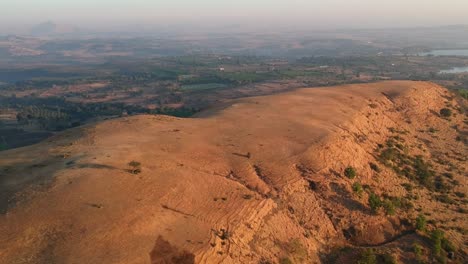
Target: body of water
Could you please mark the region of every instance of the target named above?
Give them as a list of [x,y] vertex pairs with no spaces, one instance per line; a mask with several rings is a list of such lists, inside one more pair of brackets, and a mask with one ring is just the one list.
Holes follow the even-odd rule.
[[429,52],[419,53],[420,56],[426,56],[430,55],[437,56],[467,56],[468,58],[468,49],[441,49],[439,50],[433,50]]
[[440,71],[440,73],[452,74],[461,73],[466,73],[464,72],[468,73],[468,66],[466,67],[455,67],[451,69],[445,70]]

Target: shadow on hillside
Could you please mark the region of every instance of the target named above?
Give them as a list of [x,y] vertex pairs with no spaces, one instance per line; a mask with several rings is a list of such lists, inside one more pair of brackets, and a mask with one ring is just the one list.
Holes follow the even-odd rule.
[[151,264],[166,264],[170,263],[187,264],[191,264],[195,263],[195,255],[185,250],[180,250],[176,247],[172,245],[166,240],[161,236],[159,236],[156,241],[153,249],[150,253]]
[[81,164],[76,162],[83,156],[78,156],[66,158],[59,156],[44,155],[35,159],[4,165],[0,167],[0,214],[4,214],[20,200],[25,198],[26,196],[25,190],[43,191],[47,189],[53,182],[58,171],[68,168],[80,168],[103,169],[119,169],[112,166],[102,164],[86,163]]
[[371,212],[368,208],[358,201],[356,201],[354,197],[345,189],[345,187],[340,185],[336,183],[331,183],[330,186],[332,190],[337,194],[332,196],[331,195],[331,199],[339,204],[343,205],[346,208],[351,211],[360,211],[365,213],[371,216]]

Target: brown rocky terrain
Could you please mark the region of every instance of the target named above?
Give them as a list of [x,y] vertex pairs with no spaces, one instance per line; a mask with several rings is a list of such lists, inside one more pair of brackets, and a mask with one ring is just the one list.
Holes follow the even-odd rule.
[[[467,220],[466,140],[467,122],[462,103],[443,87],[427,82],[392,81],[372,84],[361,84],[324,88],[307,88],[281,94],[236,100],[223,108],[203,112],[195,118],[183,119],[164,116],[135,116],[111,120],[67,131],[40,144],[0,153],[0,259],[2,263],[353,263],[372,249],[379,259],[390,256],[400,263],[415,263],[415,259],[461,263],[467,260]],[[431,234],[437,228],[444,232],[441,253],[435,252]],[[424,228],[415,229],[418,216],[428,221]],[[439,111],[445,107],[452,112],[445,117]],[[371,208],[373,197],[380,201]]]

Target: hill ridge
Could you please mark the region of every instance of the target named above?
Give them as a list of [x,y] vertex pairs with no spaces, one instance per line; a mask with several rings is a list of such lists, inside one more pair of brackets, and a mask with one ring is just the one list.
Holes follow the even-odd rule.
[[[297,262],[321,262],[332,247],[380,245],[405,243],[401,235],[413,229],[411,222],[418,212],[413,209],[399,209],[398,215],[373,214],[366,201],[371,192],[381,196],[403,197],[418,195],[420,199],[410,201],[416,209],[446,210],[440,221],[453,217],[457,225],[463,226],[462,215],[433,199],[433,193],[384,165],[378,145],[384,145],[397,136],[404,140],[393,143],[407,146],[407,157],[421,156],[430,161],[434,153],[442,150],[460,152],[449,159],[459,171],[454,177],[460,181],[453,189],[466,191],[467,185],[461,178],[466,169],[461,156],[467,151],[462,142],[455,141],[457,133],[465,128],[462,114],[447,120],[433,113],[450,103],[454,109],[458,105],[445,88],[425,82],[391,81],[372,84],[358,84],[324,88],[302,89],[281,94],[236,100],[229,106],[203,117],[186,119],[163,116],[135,116],[110,120],[68,131],[37,145],[0,153],[0,168],[11,168],[2,172],[4,186],[18,190],[26,183],[42,183],[43,188],[33,184],[16,196],[17,204],[0,217],[0,247],[5,248],[0,257],[13,263],[28,260],[33,263],[73,260],[89,263],[147,263],[151,258],[153,263],[169,263],[173,260],[202,263],[257,263],[262,260],[276,262],[285,257]],[[459,123],[459,129],[439,130],[438,141],[427,128],[445,128]],[[455,241],[467,240],[465,235],[448,230],[448,235]],[[356,182],[368,188],[358,196],[352,191]],[[355,168],[357,176],[350,180],[343,173],[349,167]],[[395,250],[402,260],[409,259],[410,255]],[[434,170],[443,172],[444,165],[434,163]],[[414,191],[407,191],[401,184],[414,185]],[[417,234],[412,235],[416,241],[424,239]],[[15,188],[14,180],[23,179]],[[371,163],[379,167],[373,169]]]

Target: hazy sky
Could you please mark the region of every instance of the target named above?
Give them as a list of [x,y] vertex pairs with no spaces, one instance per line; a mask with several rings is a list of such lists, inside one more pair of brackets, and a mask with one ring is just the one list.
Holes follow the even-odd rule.
[[238,23],[281,24],[313,28],[386,27],[425,26],[459,24],[468,24],[468,0],[0,0],[0,24],[4,26],[33,24],[48,20],[88,27],[92,26],[101,27],[118,26],[129,23],[155,25],[181,23],[229,24]]

